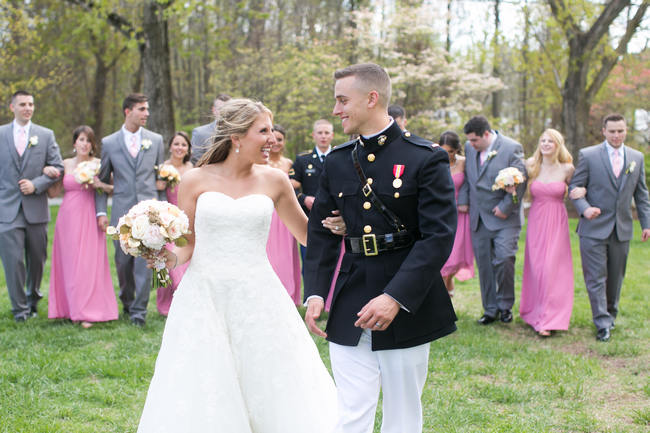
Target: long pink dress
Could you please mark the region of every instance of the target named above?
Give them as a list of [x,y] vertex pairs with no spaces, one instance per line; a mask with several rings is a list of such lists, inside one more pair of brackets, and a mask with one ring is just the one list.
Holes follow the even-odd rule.
[[[474,263],[474,258],[470,230],[470,222],[469,213],[458,213],[457,228],[452,251],[447,261],[441,270],[441,275],[445,277],[453,274],[460,281],[465,281],[475,276]],[[455,197],[458,198],[458,193],[460,186],[464,183],[465,176],[463,172],[458,172],[452,175],[452,179],[455,187]]]
[[[157,289],[156,304],[158,312],[162,315],[167,316],[172,302],[173,294],[178,286],[190,262],[189,261],[169,271],[169,273],[172,283],[170,287],[160,287]],[[178,186],[166,189],[167,201],[175,205],[178,205]],[[168,244],[166,248],[171,249],[174,245]]]
[[537,331],[548,330],[568,330],[572,310],[574,294],[574,278],[569,234],[567,210],[564,204],[564,196],[567,185],[563,182],[542,183],[534,180],[529,187],[533,200],[529,210],[520,306],[520,317]]
[[296,306],[301,304],[301,283],[300,258],[296,240],[280,219],[274,209],[272,216],[266,249],[269,262]]
[[94,190],[84,188],[74,180],[74,176],[66,173],[62,179],[65,192],[57,217],[52,250],[52,262],[48,303],[48,317],[52,319],[57,318],[68,318],[74,321],[98,322],[118,319],[118,307],[110,272],[105,234],[98,228],[95,212]]

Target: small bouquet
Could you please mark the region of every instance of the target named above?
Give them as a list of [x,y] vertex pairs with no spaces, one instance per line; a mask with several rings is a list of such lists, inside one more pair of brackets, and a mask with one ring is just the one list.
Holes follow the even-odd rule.
[[[98,160],[91,160],[87,161],[83,161],[77,164],[76,168],[74,170],[74,178],[76,182],[87,188],[94,183],[94,177],[98,175],[100,170],[101,165]],[[101,194],[102,190],[97,189]]]
[[492,189],[494,191],[502,189],[507,191],[509,189],[513,188],[512,194],[514,203],[518,203],[518,199],[515,187],[520,184],[524,182],[524,176],[518,168],[514,167],[508,167],[499,171],[499,172],[495,179],[495,183],[493,184]]
[[167,243],[174,243],[178,246],[183,246],[188,243],[184,236],[189,233],[189,221],[187,215],[176,206],[165,201],[146,200],[140,202],[131,208],[128,213],[120,218],[116,227],[111,226],[107,227],[107,234],[115,240],[119,240],[121,248],[125,253],[136,257],[140,256],[154,260],[153,278],[153,288],[171,285],[171,280],[165,265],[165,259],[158,255]]
[[159,177],[166,182],[171,189],[180,183],[180,174],[174,166],[170,164],[164,164],[157,167]]

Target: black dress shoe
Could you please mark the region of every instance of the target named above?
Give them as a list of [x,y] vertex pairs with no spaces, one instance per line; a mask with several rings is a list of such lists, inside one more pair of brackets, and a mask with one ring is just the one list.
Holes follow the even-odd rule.
[[144,320],[140,318],[134,317],[135,318],[131,318],[131,323],[136,326],[139,327],[143,328],[145,325],[145,320]]
[[610,338],[610,329],[608,328],[602,328],[597,331],[596,339],[599,341],[604,342],[608,341]]
[[496,317],[493,317],[486,314],[485,314],[480,318],[477,320],[478,324],[483,325],[487,325],[495,321],[496,321]]
[[511,310],[502,310],[500,313],[500,318],[501,322],[505,323],[509,323],[512,322],[513,318],[513,316]]
[[22,323],[26,322],[27,318],[26,316],[16,316],[15,318],[15,322],[18,323]]
[[610,331],[615,329],[615,325],[613,322],[612,324],[609,329],[610,329]]

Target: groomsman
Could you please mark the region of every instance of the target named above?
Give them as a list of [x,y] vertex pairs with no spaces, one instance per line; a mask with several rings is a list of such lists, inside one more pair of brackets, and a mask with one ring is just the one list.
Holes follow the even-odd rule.
[[605,139],[604,143],[580,149],[578,165],[570,183],[571,190],[577,187],[586,187],[586,196],[572,200],[580,216],[577,231],[580,237],[580,249],[584,279],[591,305],[593,321],[597,330],[597,341],[608,341],[617,315],[621,288],[625,272],[630,240],[633,236],[633,217],[631,207],[632,197],[635,201],[644,243],[650,236],[650,204],[645,180],[644,155],[640,152],[624,145],[627,129],[624,117],[619,114],[610,114],[603,119],[602,130]]
[[487,325],[500,318],[501,322],[508,323],[513,320],[512,309],[515,300],[514,281],[515,259],[521,227],[521,201],[526,189],[526,182],[520,184],[516,189],[517,195],[520,199],[515,203],[513,195],[503,190],[492,191],[492,186],[500,170],[509,167],[515,167],[526,177],[522,145],[490,128],[489,121],[483,116],[475,116],[468,121],[463,128],[468,140],[465,146],[466,163],[465,168],[465,181],[459,190],[458,199],[458,212],[469,212],[472,243],[479,271],[479,278],[484,314],[477,322],[482,325]]
[[7,286],[13,314],[16,322],[22,322],[37,314],[37,303],[42,297],[40,286],[47,254],[47,227],[50,216],[46,191],[56,180],[43,174],[43,168],[51,165],[63,173],[63,163],[53,131],[31,122],[34,111],[34,96],[26,91],[17,91],[13,95],[9,106],[14,115],[14,119],[11,123],[0,126],[0,150],[3,155],[0,159],[0,257],[3,263]]
[[393,104],[388,107],[388,114],[392,117],[402,130],[406,131],[407,121],[405,109],[401,105]]
[[[99,177],[102,182],[109,183],[112,175],[114,188],[111,216],[111,225],[115,226],[121,216],[125,215],[131,207],[141,201],[151,199],[164,199],[164,192],[156,190],[157,171],[154,167],[164,163],[164,149],[162,136],[144,128],[149,115],[148,97],[141,94],[131,94],[124,99],[123,104],[124,123],[121,129],[102,139],[101,166]],[[135,258],[123,252],[118,241],[114,241],[115,249],[115,260],[120,288],[120,296],[125,314],[129,314],[132,324],[144,327],[151,285],[152,271],[146,267],[146,262],[142,257]],[[104,231],[108,225],[107,212],[107,199],[105,194],[96,193],[95,197],[98,226]]]
[[191,139],[191,144],[192,150],[191,161],[194,166],[202,156],[210,146],[210,138],[214,135],[216,123],[216,117],[218,116],[220,108],[222,107],[225,102],[231,99],[229,95],[221,93],[214,100],[211,108],[212,114],[214,118],[212,122],[200,126],[193,129]]
[[[427,141],[402,130],[386,113],[391,91],[390,79],[384,69],[374,64],[357,64],[335,72],[335,103],[333,114],[340,117],[344,133],[361,137],[334,148],[326,159],[309,221],[305,273],[305,296],[308,307],[305,319],[310,331],[328,339],[333,373],[338,390],[340,419],[337,433],[372,432],[380,388],[383,393],[382,433],[417,433],[422,431],[421,395],[427,374],[430,342],[454,331],[456,316],[439,272],[452,250],[456,225],[454,191],[447,154]],[[325,333],[314,322],[322,312],[338,257],[340,238],[322,226],[321,220],[330,215],[330,209],[340,209],[347,228],[345,252],[334,290]]]

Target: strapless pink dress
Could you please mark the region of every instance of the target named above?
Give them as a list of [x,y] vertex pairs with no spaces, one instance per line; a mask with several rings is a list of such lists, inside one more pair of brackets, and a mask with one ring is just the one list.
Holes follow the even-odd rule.
[[301,282],[300,259],[296,240],[274,210],[272,216],[266,248],[268,259],[273,269],[277,275],[296,306],[301,304]]
[[[457,228],[452,251],[447,261],[441,270],[441,275],[445,277],[453,274],[460,281],[465,281],[475,276],[474,263],[474,258],[470,230],[470,222],[469,213],[459,213],[458,214]],[[456,201],[458,198],[458,192],[465,179],[464,172],[459,172],[452,175],[452,179],[454,183]]]

